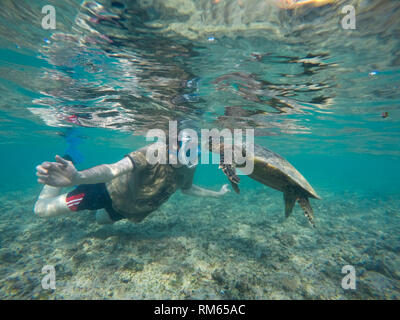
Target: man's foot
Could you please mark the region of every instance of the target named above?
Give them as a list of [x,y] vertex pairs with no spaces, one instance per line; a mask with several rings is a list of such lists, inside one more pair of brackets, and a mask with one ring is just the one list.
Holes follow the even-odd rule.
[[329,3],[332,3],[336,0],[276,0],[276,2],[277,6],[283,9],[293,9],[306,5],[313,6],[317,7],[325,5]]
[[103,225],[104,224],[113,224],[114,222],[110,217],[108,213],[103,209],[96,211],[96,222]]

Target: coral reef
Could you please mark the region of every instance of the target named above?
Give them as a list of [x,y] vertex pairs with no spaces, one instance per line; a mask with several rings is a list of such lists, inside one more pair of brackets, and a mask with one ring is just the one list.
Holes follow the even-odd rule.
[[[2,194],[0,213],[0,299],[400,299],[400,252],[399,196],[367,197],[352,193],[338,195],[321,192],[324,201],[314,201],[317,228],[312,230],[298,206],[289,220],[284,220],[282,198],[278,192],[255,188],[244,190],[240,196],[231,193],[222,199],[209,199],[189,198],[177,193],[159,210],[138,225],[123,220],[111,226],[96,225],[93,215],[88,212],[74,213],[67,217],[44,220],[33,215],[32,206],[38,189]],[[347,264],[356,268],[357,286],[355,290],[345,290],[341,288],[342,268]],[[54,265],[56,272],[56,290],[45,290],[40,286],[43,276],[41,272],[43,265]]]

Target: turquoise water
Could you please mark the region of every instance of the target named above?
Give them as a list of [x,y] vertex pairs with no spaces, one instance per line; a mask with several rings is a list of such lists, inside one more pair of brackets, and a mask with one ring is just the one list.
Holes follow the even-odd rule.
[[[0,297],[6,299],[118,298],[139,299],[213,298],[218,299],[398,299],[400,295],[399,221],[400,161],[400,58],[399,54],[400,6],[397,1],[339,1],[325,6],[283,10],[266,1],[111,1],[70,1],[52,2],[56,9],[57,27],[54,31],[41,29],[41,9],[47,1],[5,1],[0,16],[0,137],[1,151],[0,258]],[[241,178],[241,195],[230,193],[222,199],[198,199],[176,194],[159,210],[137,225],[123,221],[111,226],[99,226],[89,212],[46,220],[35,216],[32,209],[41,187],[36,181],[35,167],[42,162],[52,160],[56,154],[63,155],[68,145],[64,137],[69,127],[77,130],[81,140],[78,148],[84,159],[77,166],[79,170],[120,160],[125,154],[146,144],[144,134],[149,129],[166,127],[169,120],[189,121],[198,128],[255,128],[255,142],[282,155],[304,176],[323,199],[312,201],[318,230],[311,229],[297,204],[292,217],[284,221],[282,194],[245,177]],[[217,165],[199,165],[194,183],[216,191],[227,181]],[[54,264],[59,275],[56,290],[41,289],[41,268],[46,264]],[[344,290],[341,286],[341,267],[350,264],[356,267],[358,285],[356,290]],[[356,9],[357,26],[355,30],[342,30],[340,23],[343,4],[353,4]],[[66,120],[73,115],[77,116],[79,124]]]

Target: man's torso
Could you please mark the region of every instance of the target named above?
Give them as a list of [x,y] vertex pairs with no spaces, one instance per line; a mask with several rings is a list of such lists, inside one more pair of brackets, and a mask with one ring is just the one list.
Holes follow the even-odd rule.
[[146,159],[146,147],[130,153],[129,156],[134,162],[134,167],[132,171],[116,178],[106,184],[108,192],[112,200],[113,208],[125,217],[134,221],[139,222],[145,218],[148,214],[157,209],[179,188],[187,189],[191,186],[195,169],[190,169],[185,166],[179,168],[175,168],[168,164],[149,164]]

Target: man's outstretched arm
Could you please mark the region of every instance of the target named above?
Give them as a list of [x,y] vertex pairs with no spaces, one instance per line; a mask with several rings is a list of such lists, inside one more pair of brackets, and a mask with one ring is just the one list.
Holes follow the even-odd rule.
[[181,190],[184,194],[202,197],[218,197],[222,196],[228,192],[230,192],[230,191],[227,184],[223,185],[219,191],[214,191],[203,188],[192,184],[190,188]]
[[55,187],[67,187],[82,184],[94,184],[107,182],[118,176],[128,172],[133,169],[133,162],[127,157],[113,164],[105,164],[81,171],[77,171],[72,162],[64,159],[57,155],[56,158],[56,162],[45,162],[38,166],[37,169],[38,182],[44,184]]

